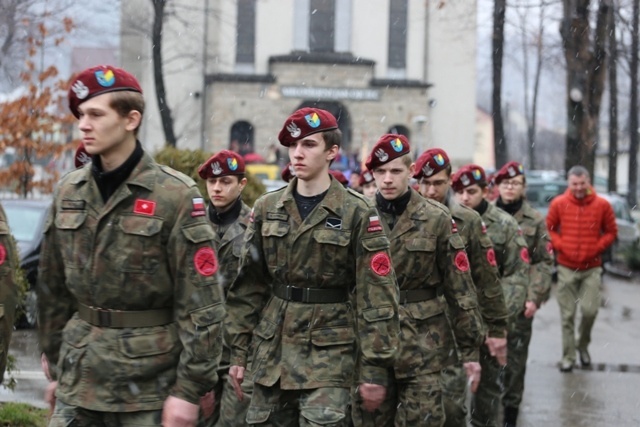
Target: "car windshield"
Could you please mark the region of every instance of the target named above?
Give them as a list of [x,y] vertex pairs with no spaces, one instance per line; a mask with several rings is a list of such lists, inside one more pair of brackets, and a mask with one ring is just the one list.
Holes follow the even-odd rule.
[[7,216],[7,220],[12,234],[17,241],[22,242],[32,242],[36,240],[38,236],[38,224],[41,223],[43,215],[45,215],[46,211],[45,209],[27,206],[11,205],[5,205],[4,208]]
[[548,207],[552,199],[565,191],[567,187],[566,183],[559,181],[561,182],[545,182],[527,183],[526,198],[535,207],[540,208],[544,208]]

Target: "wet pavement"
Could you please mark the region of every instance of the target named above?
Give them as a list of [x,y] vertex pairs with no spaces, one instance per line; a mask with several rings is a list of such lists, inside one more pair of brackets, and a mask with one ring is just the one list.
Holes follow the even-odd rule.
[[[604,305],[600,311],[594,327],[590,351],[593,366],[589,371],[576,367],[571,374],[561,374],[558,369],[558,363],[561,357],[561,337],[559,308],[554,297],[537,312],[527,371],[525,394],[520,412],[518,427],[560,426],[569,427],[625,427],[640,426],[640,279],[627,280],[605,275],[603,295]],[[42,397],[46,380],[40,369],[39,355],[35,331],[17,330],[14,334],[10,352],[16,357],[19,371],[12,374],[17,380],[17,389],[13,392],[0,388],[0,401],[19,401],[45,407]]]

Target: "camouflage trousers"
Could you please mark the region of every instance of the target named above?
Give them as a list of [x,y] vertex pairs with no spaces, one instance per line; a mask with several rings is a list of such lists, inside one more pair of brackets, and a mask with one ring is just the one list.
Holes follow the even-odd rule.
[[314,389],[292,390],[280,390],[279,382],[270,388],[259,384],[254,384],[253,394],[246,418],[247,424],[252,425],[283,427],[306,426],[326,426],[345,427],[349,426],[350,400],[350,389],[338,387],[327,387]]
[[[443,404],[446,417],[444,427],[467,427],[467,408],[466,404],[467,398],[467,378],[463,368],[461,365],[444,368],[442,374]],[[485,373],[483,367],[482,375]]]
[[378,409],[372,413],[362,409],[362,400],[356,388],[352,390],[353,398],[352,419],[354,427],[389,427],[393,426],[400,427],[410,426],[443,427],[445,418],[442,396],[441,373],[427,374],[405,379],[391,381],[384,401]]
[[149,427],[162,426],[162,410],[131,412],[100,412],[88,410],[80,407],[68,405],[57,399],[54,411],[48,424],[48,427]]
[[472,397],[471,404],[471,425],[479,427],[498,427],[498,415],[500,408],[500,402],[502,391],[502,383],[503,367],[500,366],[495,357],[491,356],[486,345],[481,345],[480,350],[481,380],[476,394]]
[[214,412],[211,417],[204,419],[201,414],[198,427],[238,427],[246,425],[245,419],[251,401],[253,388],[253,382],[246,376],[241,386],[244,396],[242,401],[239,401],[236,395],[228,376],[229,368],[218,370],[218,381],[214,387],[215,399],[215,407]]
[[528,349],[532,334],[532,330],[533,318],[526,318],[522,313],[516,321],[509,338],[508,347],[508,360],[504,375],[504,391],[502,399],[502,407],[519,408],[522,399],[524,388],[524,384],[528,354]]
[[[583,271],[577,271],[558,265],[558,279],[557,298],[561,313],[563,348],[563,362],[574,363],[576,359],[576,350],[587,350],[591,340],[591,331],[597,315],[601,300],[601,295],[600,291],[602,268],[598,267]],[[575,338],[575,315],[579,305],[582,317],[578,330],[578,342],[576,346]]]

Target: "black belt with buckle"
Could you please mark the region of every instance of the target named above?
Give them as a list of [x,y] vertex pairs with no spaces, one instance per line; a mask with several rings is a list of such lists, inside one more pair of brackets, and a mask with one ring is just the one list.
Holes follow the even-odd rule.
[[425,288],[427,289],[404,290],[399,292],[399,303],[402,304],[410,303],[419,302],[425,301],[433,299],[437,297],[437,288]]
[[173,322],[173,310],[169,308],[144,310],[138,311],[129,311],[111,310],[94,307],[79,303],[78,306],[78,314],[79,318],[95,326],[111,328],[134,328],[160,326]]
[[273,286],[273,291],[276,296],[282,299],[295,302],[312,303],[343,303],[348,301],[348,294],[346,289],[340,288],[304,288],[278,284]]

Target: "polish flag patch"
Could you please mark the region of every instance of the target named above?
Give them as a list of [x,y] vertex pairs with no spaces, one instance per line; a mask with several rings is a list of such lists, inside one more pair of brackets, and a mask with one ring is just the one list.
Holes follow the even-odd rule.
[[191,215],[192,217],[205,216],[206,214],[205,209],[204,202],[203,198],[199,197],[197,198],[193,198],[192,201],[192,205],[193,207]]
[[451,230],[452,234],[454,234],[458,233],[458,230],[457,225],[454,219],[451,220],[452,224],[452,228]]
[[369,225],[367,229],[367,232],[378,232],[383,230],[381,225],[380,223],[379,216],[370,216],[369,219]]
[[482,233],[485,234],[487,233],[487,227],[485,223],[484,222],[483,220],[482,222]]
[[151,201],[143,199],[136,199],[133,212],[138,214],[150,216],[154,216],[156,206],[156,202]]

